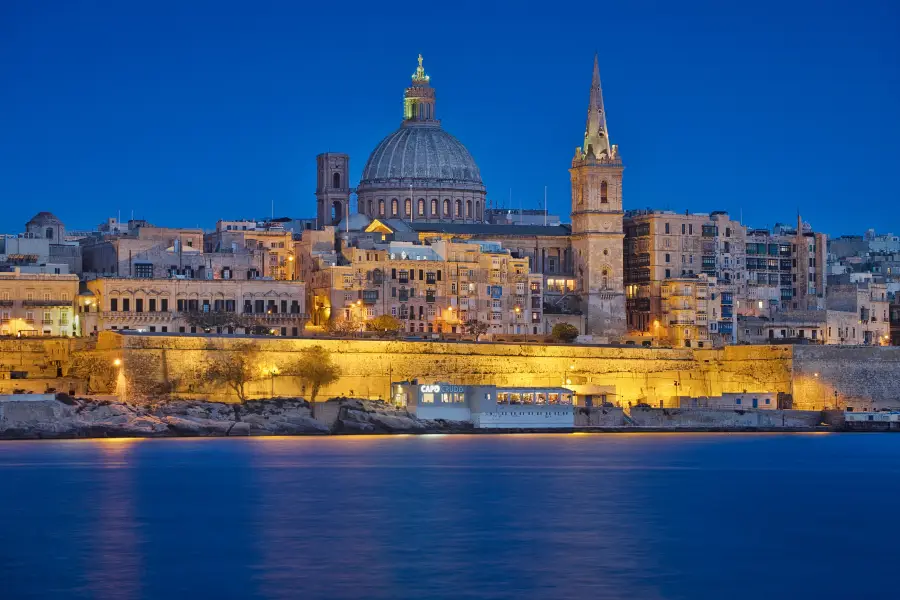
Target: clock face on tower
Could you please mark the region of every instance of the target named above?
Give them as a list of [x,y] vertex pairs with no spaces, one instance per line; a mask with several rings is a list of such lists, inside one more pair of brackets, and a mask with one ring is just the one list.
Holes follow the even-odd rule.
[[609,230],[611,227],[611,222],[609,221],[604,221],[602,226],[604,230]]

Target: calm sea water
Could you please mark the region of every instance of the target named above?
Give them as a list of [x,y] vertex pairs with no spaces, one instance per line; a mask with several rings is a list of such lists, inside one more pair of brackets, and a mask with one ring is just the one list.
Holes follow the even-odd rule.
[[898,598],[895,570],[900,561],[896,514],[900,503],[900,434],[641,434],[577,435],[294,438],[0,442],[0,599],[105,598],[115,599],[236,598],[660,598],[670,599]]

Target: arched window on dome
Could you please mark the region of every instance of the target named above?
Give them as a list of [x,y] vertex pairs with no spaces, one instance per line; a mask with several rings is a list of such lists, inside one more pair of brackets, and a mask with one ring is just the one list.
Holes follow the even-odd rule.
[[600,185],[600,189],[601,203],[608,203],[608,185],[606,181],[602,181]]
[[438,216],[438,200],[436,199],[432,199],[431,202],[431,206],[430,217],[434,217]]
[[479,220],[483,220],[483,215],[482,217],[481,212],[480,201],[476,200],[475,203],[475,218]]
[[333,175],[333,181],[332,179],[333,186],[331,186],[335,189],[341,189],[341,176],[339,172],[335,172]]
[[467,199],[466,204],[466,218],[471,220],[472,216],[472,201]]
[[371,217],[374,216],[373,211],[373,203],[371,199],[370,198],[367,202],[367,207],[366,214]]
[[462,201],[458,198],[455,203],[455,218],[462,218]]
[[391,200],[391,214],[393,217],[397,217],[399,212],[399,203],[397,198]]
[[378,212],[379,216],[384,217],[385,215],[385,202],[383,199],[379,199],[378,202]]
[[412,213],[412,202],[410,198],[406,198],[404,204],[404,215],[408,217],[410,217]]
[[450,200],[446,198],[443,202],[443,215],[446,217],[450,217]]
[[425,215],[425,200],[420,198],[417,202],[417,216],[424,217]]

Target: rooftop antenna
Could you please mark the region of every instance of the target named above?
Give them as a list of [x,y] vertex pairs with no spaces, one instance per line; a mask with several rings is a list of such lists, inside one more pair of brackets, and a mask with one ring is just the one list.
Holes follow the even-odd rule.
[[544,189],[544,199],[543,203],[544,215],[544,226],[548,225],[547,224],[547,215],[548,211],[547,204],[547,187],[545,184]]
[[274,198],[272,198],[271,203],[271,219],[274,220]]

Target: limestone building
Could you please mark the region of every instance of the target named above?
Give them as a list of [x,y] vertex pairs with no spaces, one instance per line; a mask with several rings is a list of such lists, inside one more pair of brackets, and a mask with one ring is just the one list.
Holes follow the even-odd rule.
[[[88,281],[78,300],[78,308],[85,335],[107,330],[136,330],[148,332],[185,333],[202,333],[187,320],[187,313],[214,312],[238,314],[275,335],[296,336],[302,333],[306,320],[306,289],[303,283],[292,281],[277,281],[268,279],[234,280],[223,279],[133,278],[104,277]],[[250,333],[245,330],[222,327],[215,333],[223,334]]]
[[78,292],[78,277],[73,274],[36,274],[15,271],[0,273],[0,336],[73,336],[79,333],[79,324],[75,314],[75,299]]
[[714,289],[710,292],[711,300],[718,300],[720,310],[717,315],[707,315],[709,328],[724,340],[733,333],[735,305],[740,303],[745,294],[746,278],[744,263],[744,244],[745,228],[725,212],[701,213],[680,213],[656,210],[628,211],[624,221],[625,235],[624,258],[628,329],[664,339],[668,337],[667,328],[671,325],[664,314],[662,287],[668,280],[698,279],[702,274],[714,282]]
[[319,325],[336,318],[361,324],[382,315],[390,315],[400,320],[406,333],[462,333],[467,320],[478,320],[488,325],[488,334],[544,334],[542,322],[542,276],[530,272],[527,259],[515,258],[498,244],[489,242],[469,243],[437,241],[429,245],[406,242],[393,242],[365,247],[345,247],[339,265],[316,270],[304,277],[310,284],[313,322]]

